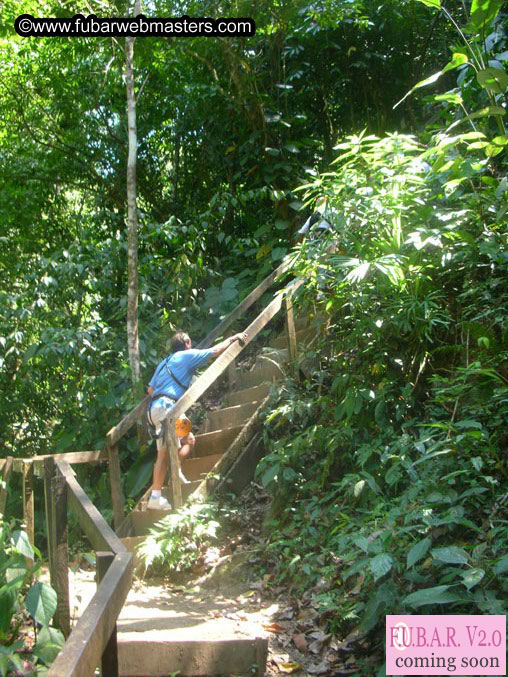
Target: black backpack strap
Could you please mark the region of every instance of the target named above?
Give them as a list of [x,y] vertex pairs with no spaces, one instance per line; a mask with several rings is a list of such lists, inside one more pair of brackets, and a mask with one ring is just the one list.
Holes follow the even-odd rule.
[[166,368],[168,372],[173,379],[180,387],[186,391],[187,390],[189,386],[187,386],[183,385],[170,368],[168,362],[168,360],[166,360]]

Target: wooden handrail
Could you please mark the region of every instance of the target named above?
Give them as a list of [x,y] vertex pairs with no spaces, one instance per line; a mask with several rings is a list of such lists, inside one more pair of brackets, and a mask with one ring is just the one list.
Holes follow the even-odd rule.
[[[49,457],[45,459],[48,487],[60,486],[59,495],[64,491],[64,509],[67,501],[95,549],[112,551],[113,558],[94,596],[75,626],[48,672],[49,677],[88,677],[94,674],[108,644],[131,585],[133,568],[133,557],[106,522],[77,481],[68,462]],[[60,612],[68,619],[68,580],[66,529],[66,509],[58,513],[54,492],[47,499],[48,542],[52,584],[56,584]],[[54,532],[58,519],[61,523],[59,531],[64,533],[64,541]],[[49,481],[53,473],[54,480]]]
[[151,399],[149,396],[145,396],[142,401],[121,420],[117,425],[110,429],[106,436],[107,444],[109,446],[114,446],[128,431],[144,413]]
[[[281,307],[283,298],[282,292],[274,298],[245,330],[247,336],[247,340],[243,346],[238,342],[233,343],[220,357],[216,359],[184,394],[179,399],[171,410],[168,419],[171,418],[175,421],[180,416],[191,406],[196,402],[199,398],[215,381],[227,368],[230,363],[234,360],[255,337],[273,317],[277,314]],[[303,280],[298,280],[288,285],[288,292],[292,293],[302,284]]]
[[[279,266],[268,276],[215,327],[196,347],[200,349],[208,346],[219,336],[237,319],[251,307],[274,282],[278,278],[290,269],[294,263],[294,258],[287,257],[280,266]],[[133,409],[115,426],[109,430],[106,436],[108,446],[114,446],[128,431],[144,413],[151,398],[147,396]]]
[[115,553],[126,552],[126,548],[110,527],[77,481],[69,464],[63,461],[56,460],[56,466],[65,479],[67,483],[69,503],[81,527],[96,550],[102,550],[111,551]]
[[64,646],[53,663],[48,673],[48,677],[89,677],[94,674],[96,668],[100,662],[104,650],[113,631],[131,585],[133,564],[132,563],[132,554],[127,552],[121,552],[116,554],[114,559],[94,596],[75,626]]
[[287,257],[283,262],[252,291],[195,347],[200,348],[204,348],[209,347],[216,338],[222,335],[227,328],[237,319],[243,315],[262,295],[272,285],[274,281],[293,266],[295,258]]
[[[46,508],[50,568],[57,587],[57,595],[62,594],[63,605],[59,603],[59,615],[68,605],[67,538],[66,507],[68,502],[79,523],[95,549],[113,553],[113,558],[92,600],[78,621],[48,672],[49,677],[86,677],[93,675],[107,647],[116,646],[116,642],[110,642],[120,612],[131,586],[133,566],[133,557],[109,526],[77,481],[70,463],[110,460],[111,452],[118,441],[140,416],[150,400],[147,396],[107,434],[107,450],[38,456],[30,459],[10,460],[0,464],[6,475],[12,465],[16,464],[16,470],[37,469],[40,473],[45,470]],[[280,310],[284,296],[289,297],[304,281],[296,280],[274,298],[246,329],[247,337],[245,344],[234,343],[214,362],[176,403],[164,425],[174,432],[174,421],[193,404],[228,367],[261,330]],[[198,345],[202,347],[211,342],[248,309],[280,275],[291,267],[292,261],[287,259],[254,290]],[[180,489],[177,470],[175,435],[170,435],[170,447],[173,491]],[[63,562],[65,570],[59,577],[53,574]]]
[[34,473],[39,476],[42,476],[44,472],[44,462],[46,458],[54,457],[60,461],[64,461],[71,464],[77,464],[95,462],[103,462],[108,461],[108,455],[107,450],[97,450],[93,451],[86,451],[70,452],[58,454],[47,454],[34,456],[27,459],[14,459],[14,471],[18,473],[23,472],[23,463],[29,462],[34,464]]

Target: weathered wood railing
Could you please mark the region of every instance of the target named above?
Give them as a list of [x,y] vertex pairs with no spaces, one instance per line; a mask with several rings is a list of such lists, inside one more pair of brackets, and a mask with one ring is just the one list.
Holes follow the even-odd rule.
[[[282,293],[277,293],[272,300],[245,330],[248,340],[244,343],[235,342],[208,368],[175,404],[165,422],[165,437],[169,441],[170,469],[170,481],[174,508],[182,506],[181,484],[178,475],[178,447],[175,429],[175,420],[194,404],[199,398],[228,368],[245,348],[280,310],[285,298],[288,335],[288,346],[290,355],[293,359],[296,354],[296,340],[291,298],[295,290],[302,284],[303,280],[293,280]],[[233,322],[241,317],[262,295],[278,279],[292,267],[293,260],[289,258],[266,278],[216,327],[198,344],[198,348],[208,347],[217,337],[222,335]],[[107,433],[107,448],[116,450],[118,442],[146,411],[150,399],[148,396]],[[116,529],[120,526],[115,520]]]
[[[51,584],[57,594],[57,607],[55,621],[67,640],[47,674],[51,677],[87,677],[94,674],[97,666],[101,663],[103,675],[114,677],[118,675],[118,658],[116,638],[116,622],[131,586],[133,565],[132,556],[104,519],[77,481],[70,464],[108,460],[107,453],[102,451],[39,456],[28,459],[7,459],[0,466],[3,471],[3,480],[0,495],[0,507],[5,508],[7,475],[10,468],[23,474],[24,517],[29,538],[32,543],[34,534],[33,510],[34,494],[34,477],[44,478],[46,520],[50,576]],[[68,506],[72,511],[96,552],[98,589],[71,632],[71,623],[69,597],[67,527]]]

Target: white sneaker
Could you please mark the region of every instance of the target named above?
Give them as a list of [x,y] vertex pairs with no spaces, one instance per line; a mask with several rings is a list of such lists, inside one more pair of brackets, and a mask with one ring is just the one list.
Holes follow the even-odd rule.
[[179,470],[179,477],[180,481],[184,484],[189,484],[190,482],[184,475],[180,467]]
[[165,511],[167,510],[171,510],[171,504],[163,496],[156,498],[151,496],[147,503],[147,509],[156,510],[161,510]]

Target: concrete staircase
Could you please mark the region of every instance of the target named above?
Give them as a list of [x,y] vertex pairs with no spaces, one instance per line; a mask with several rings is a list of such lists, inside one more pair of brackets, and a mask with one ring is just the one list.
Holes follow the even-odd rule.
[[[203,609],[200,618],[198,612],[199,604],[192,606],[193,621],[173,605],[174,601],[166,592],[157,591],[151,603],[149,586],[130,593],[118,622],[118,636],[120,675],[132,677],[166,675],[178,670],[181,676],[193,677],[215,675],[264,675],[268,648],[267,638],[260,622],[238,635],[238,624],[232,629],[217,618],[210,620],[216,611]],[[192,497],[204,499],[219,488],[239,493],[253,477],[256,466],[263,454],[258,416],[266,401],[272,386],[284,379],[288,360],[287,335],[284,331],[258,353],[254,366],[248,371],[230,370],[228,375],[230,388],[223,398],[220,408],[209,413],[196,440],[193,457],[182,462],[182,471],[191,483],[182,485],[184,501]],[[167,512],[146,510],[146,497],[130,515],[130,537],[121,539],[132,552],[153,524],[166,516]],[[315,334],[304,321],[298,321],[297,340],[302,344]],[[162,491],[171,503],[172,499],[170,487]],[[154,622],[154,607],[157,618]]]

